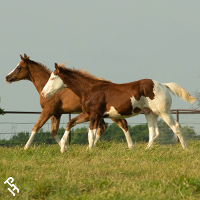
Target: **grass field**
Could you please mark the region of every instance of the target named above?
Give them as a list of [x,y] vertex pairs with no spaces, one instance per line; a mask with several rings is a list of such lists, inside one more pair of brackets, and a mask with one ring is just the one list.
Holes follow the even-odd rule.
[[[41,145],[24,151],[22,147],[0,148],[0,199],[6,200],[15,199],[53,199],[51,200],[64,199],[122,199],[129,200],[146,199],[150,200],[161,199],[200,199],[200,141],[188,141],[189,150],[184,151],[180,144],[171,146],[155,145],[151,149],[145,150],[147,143],[136,143],[136,150],[129,150],[126,143],[112,142],[99,142],[92,151],[88,151],[86,145],[71,145],[64,154],[61,154],[58,145]],[[10,186],[4,183],[8,177],[13,177],[15,185],[19,188],[19,193],[14,197],[8,189]]]

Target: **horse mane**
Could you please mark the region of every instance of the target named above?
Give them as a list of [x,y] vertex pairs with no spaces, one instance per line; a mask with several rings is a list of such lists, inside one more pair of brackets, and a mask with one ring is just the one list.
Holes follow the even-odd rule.
[[36,62],[32,60],[29,59],[29,56],[25,57],[24,58],[24,62],[26,62],[33,65],[36,65],[44,69],[49,73],[51,74],[53,72],[44,65],[38,62]]
[[82,69],[78,69],[78,70],[74,68],[70,69],[71,68],[66,68],[65,65],[65,63],[61,63],[63,64],[58,64],[58,67],[64,69],[62,70],[66,70],[80,75],[90,79],[103,82],[108,83],[112,82],[110,80],[102,79],[104,78],[99,78],[95,76],[90,74],[87,70]]

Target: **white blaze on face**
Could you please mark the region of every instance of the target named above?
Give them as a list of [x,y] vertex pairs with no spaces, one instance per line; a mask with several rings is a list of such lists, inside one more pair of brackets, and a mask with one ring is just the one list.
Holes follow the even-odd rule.
[[47,98],[53,95],[58,92],[62,89],[66,87],[67,87],[63,82],[61,78],[53,73],[52,73],[48,81],[42,91],[43,96],[46,98]]
[[17,67],[18,67],[20,63],[18,63],[18,64],[7,76],[13,73]]

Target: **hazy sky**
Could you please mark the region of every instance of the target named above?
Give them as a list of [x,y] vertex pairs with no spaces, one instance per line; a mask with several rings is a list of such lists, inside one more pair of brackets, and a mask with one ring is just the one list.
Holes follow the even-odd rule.
[[[165,1],[155,0],[136,0],[97,0],[59,0],[55,1],[49,0],[42,0],[28,1],[22,0],[11,1],[1,1],[0,12],[0,67],[1,71],[0,76],[0,91],[1,101],[0,106],[8,111],[41,111],[39,100],[39,96],[33,84],[28,81],[21,81],[10,84],[5,82],[5,77],[9,72],[13,70],[20,61],[20,55],[26,53],[32,60],[37,61],[47,66],[49,69],[54,70],[54,63],[66,63],[66,67],[71,67],[87,69],[91,74],[120,83],[129,82],[145,78],[150,78],[163,83],[170,82],[175,82],[187,90],[193,96],[195,91],[200,88],[200,14],[199,10],[200,6],[200,1],[170,0]],[[21,122],[25,123],[30,122],[36,123],[39,115],[8,115],[0,116],[0,122]],[[173,101],[172,108],[189,109],[191,105],[183,101],[177,97],[173,96]],[[132,123],[146,121],[144,116],[137,116],[128,120]],[[24,124],[17,127],[17,131],[26,130],[30,132],[33,126]],[[0,132],[12,129],[11,125],[1,125]],[[61,121],[67,122],[69,116],[65,115]]]

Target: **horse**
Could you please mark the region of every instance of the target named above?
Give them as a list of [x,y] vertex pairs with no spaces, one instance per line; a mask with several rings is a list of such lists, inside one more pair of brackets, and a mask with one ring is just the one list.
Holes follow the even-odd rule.
[[[79,118],[89,118],[90,122],[88,135],[89,149],[93,148],[99,122],[103,118],[111,118],[120,119],[135,116],[142,112],[144,113],[147,121],[150,135],[149,146],[151,146],[154,139],[158,137],[159,133],[157,122],[158,116],[163,119],[178,137],[184,150],[188,148],[187,144],[182,134],[179,123],[175,120],[171,114],[170,109],[172,102],[171,93],[190,103],[194,103],[197,99],[191,96],[188,92],[176,83],[160,83],[151,79],[143,79],[128,83],[118,84],[109,82],[98,82],[98,84],[94,84],[95,80],[90,76],[86,76],[80,71],[75,69],[65,68],[64,65],[59,65],[55,62],[55,70],[50,77],[42,92],[43,97],[47,98],[55,94],[63,88],[69,88],[80,98],[83,112],[79,116]],[[61,152],[64,152],[64,147],[70,129],[67,129],[61,140]]]
[[[77,114],[82,112],[80,101],[79,97],[73,92],[67,88],[63,89],[63,91],[58,93],[52,97],[48,99],[42,98],[41,92],[43,88],[47,82],[51,74],[51,72],[47,67],[40,63],[29,59],[29,58],[25,53],[24,56],[20,55],[21,61],[13,71],[8,74],[5,78],[6,82],[10,83],[22,80],[28,80],[32,82],[37,90],[40,96],[40,103],[42,110],[41,114],[38,120],[34,126],[32,130],[31,134],[24,148],[25,150],[29,148],[33,140],[35,135],[39,130],[46,122],[50,117],[51,121],[51,130],[50,132],[52,136],[61,147],[60,140],[57,133],[59,127],[60,119],[62,114],[71,113]],[[119,119],[112,119],[112,121],[116,123],[123,131],[125,135],[129,148],[134,148],[134,146],[130,134],[128,130],[128,126],[126,120]],[[95,141],[95,145],[98,140],[105,130],[106,126],[104,120],[102,120],[99,127],[96,140]],[[81,121],[81,120],[76,117],[72,120],[70,125],[74,126],[76,124],[88,121],[90,119],[85,119]],[[97,80],[105,82],[110,82],[96,77]]]

